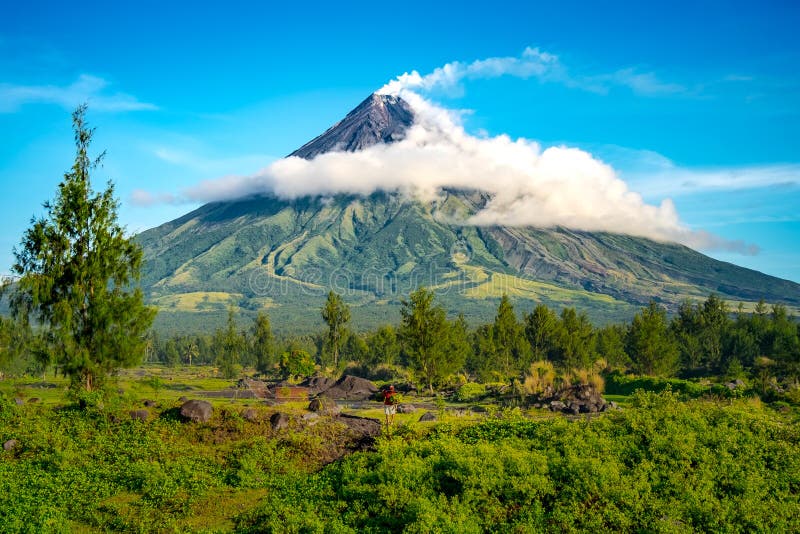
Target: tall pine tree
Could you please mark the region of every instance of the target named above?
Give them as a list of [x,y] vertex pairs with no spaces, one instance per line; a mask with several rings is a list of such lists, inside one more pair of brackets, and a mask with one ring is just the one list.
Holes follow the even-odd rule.
[[103,192],[95,193],[91,188],[90,174],[102,161],[104,153],[94,160],[90,159],[88,152],[94,130],[88,127],[85,119],[86,105],[81,105],[72,115],[76,148],[75,162],[60,183],[54,201],[43,204],[47,215],[31,221],[31,226],[23,236],[20,248],[14,250],[16,261],[11,270],[20,277],[11,297],[12,310],[19,317],[34,317],[43,326],[43,338],[54,363],[70,377],[74,386],[90,391],[98,387],[106,375],[116,368],[133,366],[141,361],[146,345],[145,334],[155,317],[155,310],[144,305],[141,291],[135,287],[142,261],[142,249],[124,231],[117,221],[118,204],[111,181]]

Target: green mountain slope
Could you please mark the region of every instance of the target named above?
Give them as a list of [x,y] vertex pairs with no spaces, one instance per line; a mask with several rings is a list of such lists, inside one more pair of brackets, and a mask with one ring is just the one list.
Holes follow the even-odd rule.
[[[246,315],[267,308],[278,331],[302,333],[321,328],[319,310],[329,289],[339,292],[351,304],[355,326],[364,329],[399,320],[400,301],[421,284],[433,288],[450,311],[463,313],[472,322],[491,320],[501,294],[508,294],[524,312],[540,301],[553,307],[577,306],[598,323],[627,319],[652,297],[674,307],[685,298],[705,298],[712,291],[731,301],[766,300],[800,306],[800,285],[709,258],[683,246],[627,236],[554,229],[467,226],[458,222],[485,206],[490,199],[486,194],[472,191],[444,191],[436,203],[410,201],[397,194],[374,194],[368,197],[346,196],[285,201],[268,196],[213,203],[137,236],[146,253],[142,284],[150,301],[161,308],[156,324],[166,330],[209,330],[222,323],[227,306],[235,305]],[[331,151],[355,151],[379,143],[400,141],[414,121],[414,111],[402,98],[372,94],[336,124],[291,155],[309,159]]]
[[713,291],[733,301],[762,299],[800,305],[800,286],[709,258],[682,246],[626,236],[548,229],[464,226],[451,222],[454,214],[471,214],[482,201],[479,193],[449,192],[437,203],[425,204],[392,194],[283,201],[270,196],[208,204],[176,220],[138,235],[146,255],[142,283],[148,298],[162,309],[158,325],[171,331],[207,327],[221,320],[228,305],[238,306],[245,315],[267,308],[279,330],[305,332],[320,327],[319,309],[329,288],[343,294],[353,308],[354,320],[360,329],[398,320],[400,300],[419,285],[433,287],[452,312],[463,312],[472,323],[492,318],[498,298],[506,292],[526,311],[540,301],[557,308],[572,305],[587,310],[594,321],[605,322],[629,317],[641,305],[653,297],[673,306],[686,297],[703,298]]

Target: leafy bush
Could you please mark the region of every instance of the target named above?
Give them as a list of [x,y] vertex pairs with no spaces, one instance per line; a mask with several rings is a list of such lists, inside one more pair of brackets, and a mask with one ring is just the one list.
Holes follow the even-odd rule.
[[480,400],[485,397],[487,393],[485,385],[478,383],[467,383],[460,386],[456,391],[452,399],[458,402],[474,402]]
[[662,392],[668,388],[686,398],[697,398],[709,393],[711,388],[709,386],[686,380],[675,378],[666,378],[628,375],[615,371],[605,377],[605,392],[614,395],[632,395],[637,389],[657,393]]
[[[795,531],[800,528],[798,488],[800,484],[800,433],[796,424],[787,425],[747,402],[726,406],[703,401],[682,404],[675,393],[638,393],[633,398],[633,408],[588,423],[574,423],[561,418],[548,420],[492,419],[467,427],[446,426],[424,439],[408,441],[382,440],[375,453],[353,455],[326,468],[320,476],[301,482],[290,491],[291,497],[271,498],[241,520],[239,527],[259,531],[319,529],[330,521],[333,531],[408,532],[456,532],[514,531],[557,532],[613,531]],[[321,499],[318,507],[309,513],[308,499]]]

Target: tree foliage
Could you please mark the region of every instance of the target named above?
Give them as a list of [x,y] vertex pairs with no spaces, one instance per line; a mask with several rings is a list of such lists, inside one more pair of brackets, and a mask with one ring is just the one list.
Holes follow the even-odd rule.
[[402,300],[400,335],[404,350],[410,362],[428,387],[429,391],[433,392],[433,385],[457,369],[464,362],[455,362],[448,357],[447,349],[449,340],[449,328],[444,308],[434,304],[434,291],[421,287],[410,294],[409,300]]
[[325,342],[326,351],[330,354],[334,368],[338,368],[340,353],[345,342],[348,336],[348,331],[347,326],[351,318],[349,307],[345,304],[340,295],[330,290],[325,304],[322,309],[322,317],[328,327]]
[[274,337],[272,332],[270,320],[268,315],[264,313],[259,313],[252,327],[251,346],[251,350],[254,356],[256,369],[261,373],[266,373],[270,372],[276,363],[275,347]]
[[679,349],[670,331],[665,310],[654,301],[651,301],[648,306],[634,317],[628,336],[628,350],[636,372],[650,375],[663,376],[671,376],[677,368],[678,363]]
[[101,163],[104,153],[92,161],[88,153],[94,130],[88,127],[85,118],[86,108],[83,104],[72,115],[75,138],[76,152],[74,164],[60,183],[54,201],[43,204],[47,215],[31,221],[31,227],[24,233],[20,247],[14,251],[16,261],[11,270],[20,277],[11,297],[12,312],[26,321],[31,316],[42,325],[46,347],[54,362],[73,380],[73,384],[90,391],[98,386],[106,375],[115,368],[132,366],[141,361],[145,346],[145,333],[153,321],[155,310],[144,305],[141,290],[130,287],[138,280],[142,259],[141,249],[124,231],[117,221],[118,203],[115,198],[113,185],[110,181],[104,191],[96,193],[91,188],[90,173]]
[[238,374],[241,369],[241,360],[245,345],[245,340],[236,329],[235,314],[235,310],[231,307],[228,314],[227,325],[224,330],[218,330],[215,335],[215,344],[217,348],[216,364],[224,378],[233,378]]

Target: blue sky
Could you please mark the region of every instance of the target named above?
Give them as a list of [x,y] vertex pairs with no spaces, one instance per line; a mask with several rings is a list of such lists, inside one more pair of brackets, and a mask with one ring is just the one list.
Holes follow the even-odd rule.
[[130,200],[134,190],[175,193],[205,180],[253,173],[313,138],[390,79],[415,69],[424,75],[445,64],[497,57],[519,57],[528,46],[557,57],[557,75],[465,78],[458,87],[432,93],[429,97],[449,108],[470,110],[463,120],[471,133],[529,138],[544,145],[577,146],[614,167],[620,177],[652,204],[671,198],[684,225],[759,247],[755,256],[717,249],[704,251],[714,257],[800,282],[800,76],[800,40],[796,38],[800,9],[794,2],[619,2],[483,3],[436,6],[427,3],[305,3],[299,8],[232,1],[221,6],[159,2],[69,4],[33,1],[6,5],[0,23],[0,213],[0,272],[7,272],[13,260],[11,250],[73,161],[69,113],[79,102],[89,101],[89,119],[96,128],[95,149],[109,151],[103,168],[96,174],[96,187],[113,178],[121,204],[120,217],[131,233],[151,227],[188,212],[195,204],[137,205]]

